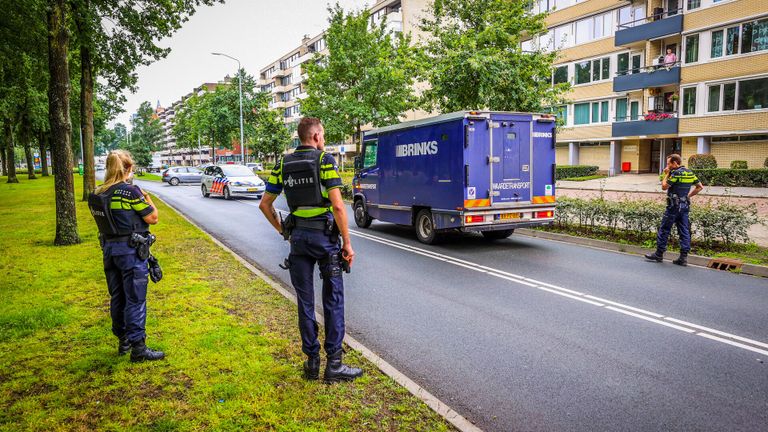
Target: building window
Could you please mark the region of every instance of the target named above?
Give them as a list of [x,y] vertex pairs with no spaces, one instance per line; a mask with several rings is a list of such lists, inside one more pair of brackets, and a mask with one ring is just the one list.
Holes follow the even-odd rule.
[[567,83],[568,81],[568,65],[556,67],[554,71],[553,82],[554,84]]
[[713,112],[720,111],[721,85],[714,85],[708,87],[708,99],[707,112]]
[[639,102],[637,101],[634,101],[630,102],[630,120],[634,121],[638,120],[639,116]]
[[731,27],[727,29],[726,55],[733,55],[738,54],[739,36],[739,26]]
[[738,110],[748,110],[768,108],[768,77],[738,81]]
[[574,124],[576,125],[589,124],[590,114],[590,103],[584,103],[582,104],[574,104]]
[[588,62],[575,63],[575,73],[576,81],[575,79],[576,84],[580,84],[589,83],[591,77],[590,72],[591,62],[587,61]]
[[616,116],[615,120],[618,122],[626,121],[628,118],[628,98],[620,98],[616,100]]
[[724,84],[723,95],[723,110],[734,110],[735,106],[736,94],[736,83],[728,83]]
[[757,21],[750,22],[742,24],[742,32],[741,53],[744,54],[746,53],[760,51],[768,49],[768,19],[765,19]]
[[687,10],[693,10],[699,8],[701,5],[701,0],[687,0]]
[[683,88],[683,115],[694,115],[696,112],[696,87]]
[[686,48],[685,61],[687,63],[693,63],[698,62],[699,54],[699,35],[697,34],[686,36],[686,40],[685,47]]
[[713,31],[711,35],[711,50],[710,54],[711,58],[717,58],[722,56],[723,46],[723,30],[719,30],[717,31]]

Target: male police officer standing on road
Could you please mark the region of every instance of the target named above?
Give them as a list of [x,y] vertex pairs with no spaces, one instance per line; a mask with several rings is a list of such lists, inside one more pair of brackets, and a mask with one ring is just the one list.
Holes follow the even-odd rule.
[[[284,156],[275,166],[266,186],[266,192],[259,207],[277,231],[290,239],[289,269],[292,283],[297,295],[299,323],[303,351],[309,358],[304,364],[305,376],[309,379],[319,378],[320,358],[320,347],[317,336],[318,330],[315,318],[313,276],[314,264],[318,263],[323,282],[322,296],[325,325],[325,348],[327,360],[324,376],[326,382],[350,381],[362,376],[362,369],[347,366],[342,363],[342,342],[345,334],[342,259],[351,265],[354,257],[354,252],[351,246],[345,207],[340,190],[342,184],[334,159],[324,152],[324,129],[318,118],[303,118],[298,125],[298,133],[301,143],[294,153]],[[274,200],[284,191],[291,214],[281,223],[273,206]],[[343,243],[339,245],[339,233]]]
[[110,308],[113,334],[119,338],[118,354],[123,355],[131,352],[130,361],[159,360],[165,357],[163,352],[149,349],[145,344],[146,300],[149,272],[148,268],[149,246],[154,238],[149,232],[149,225],[158,223],[158,212],[148,194],[129,182],[132,177],[133,160],[128,152],[121,150],[110,151],[107,158],[104,184],[100,186],[89,197],[89,208],[99,228],[99,238],[102,246],[104,270],[111,299]]
[[683,266],[687,265],[687,256],[691,247],[691,238],[689,218],[690,198],[699,193],[703,188],[702,184],[691,170],[681,165],[682,160],[680,155],[674,154],[667,157],[667,164],[662,177],[662,189],[667,191],[667,206],[657,236],[657,249],[654,253],[645,255],[646,259],[662,263],[664,253],[666,249],[670,233],[673,225],[677,226],[680,243],[680,257],[672,263]]

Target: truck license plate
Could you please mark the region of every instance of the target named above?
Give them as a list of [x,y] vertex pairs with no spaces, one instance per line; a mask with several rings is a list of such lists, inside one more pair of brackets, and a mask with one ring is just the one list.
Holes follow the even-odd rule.
[[495,215],[495,220],[500,221],[518,219],[520,219],[521,215],[520,213],[507,213],[505,214],[501,214]]

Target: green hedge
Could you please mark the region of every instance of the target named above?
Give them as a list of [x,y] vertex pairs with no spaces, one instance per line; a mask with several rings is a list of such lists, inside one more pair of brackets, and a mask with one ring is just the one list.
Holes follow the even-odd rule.
[[688,162],[688,167],[691,169],[714,169],[718,167],[717,162],[714,156],[710,154],[695,154],[690,156]]
[[591,176],[597,174],[599,168],[598,166],[578,165],[564,165],[556,167],[556,180],[558,180],[575,177],[584,177]]
[[730,167],[732,169],[744,169],[744,170],[748,169],[748,165],[747,161],[743,160],[735,160],[731,162]]
[[760,169],[695,169],[693,170],[696,175],[705,185],[712,186],[747,187],[768,187],[768,168],[762,168]]
[[[621,238],[622,234],[639,234],[643,236],[652,236],[657,230],[665,209],[665,205],[654,201],[638,200],[609,201],[598,199],[589,200],[569,198],[558,198],[556,212],[556,223],[562,226],[572,226],[584,229],[607,228],[616,234],[617,238]],[[717,242],[728,244],[750,241],[746,230],[754,224],[764,222],[758,217],[756,204],[746,207],[729,204],[709,205],[699,205],[694,202],[690,214],[690,218],[693,237],[706,244]]]

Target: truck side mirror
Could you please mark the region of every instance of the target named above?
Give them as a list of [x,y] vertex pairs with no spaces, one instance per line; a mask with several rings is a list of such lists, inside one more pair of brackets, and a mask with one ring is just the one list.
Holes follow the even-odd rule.
[[361,156],[358,156],[354,157],[354,166],[355,170],[361,170],[363,166],[362,161],[363,160],[359,157]]

